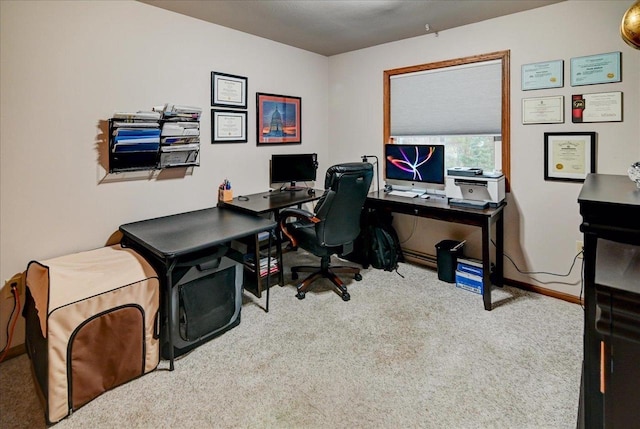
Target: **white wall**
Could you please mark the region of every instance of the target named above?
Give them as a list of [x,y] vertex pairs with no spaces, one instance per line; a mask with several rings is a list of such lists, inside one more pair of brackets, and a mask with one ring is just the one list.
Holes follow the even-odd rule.
[[[596,130],[599,139],[598,172],[623,174],[631,161],[640,159],[640,54],[622,42],[617,31],[621,18],[632,1],[572,1],[450,30],[328,58],[132,1],[0,1],[0,280],[25,270],[28,262],[103,246],[122,223],[215,205],[215,188],[223,178],[230,178],[238,195],[265,190],[268,184],[268,160],[272,152],[318,152],[322,172],[332,163],[357,160],[364,154],[382,155],[382,71],[387,69],[510,49],[512,70],[511,192],[506,213],[506,250],[525,270],[566,271],[574,254],[575,240],[580,239],[577,197],[581,185],[543,181],[543,132]],[[201,166],[184,175],[172,171],[140,179],[139,175],[108,175],[104,169],[105,148],[104,122],[117,110],[145,109],[167,102],[199,106],[204,110],[202,121]],[[603,124],[520,125],[520,103],[524,96],[564,95],[567,108],[571,93],[623,91],[625,119],[623,123]],[[210,71],[248,76],[248,144],[210,145]],[[255,91],[302,96],[302,146],[262,147],[255,146]],[[608,52],[623,52],[623,83],[573,88],[568,83],[570,57]],[[564,89],[520,92],[520,67],[523,63],[565,59],[565,85]],[[448,230],[445,225],[420,219],[411,246],[433,253],[433,244],[443,238],[470,238],[470,254],[478,251],[478,235],[472,228]],[[544,275],[545,287],[578,296],[579,275],[576,269],[565,283]],[[11,300],[0,301],[0,326],[6,326]],[[507,262],[506,276],[529,283],[539,284],[517,273]],[[23,343],[22,318],[13,345]],[[411,220],[400,233],[408,236],[413,224]],[[6,343],[5,330],[0,328],[0,345]]]
[[[640,51],[632,49],[621,40],[619,33],[621,18],[633,1],[569,1],[450,30],[331,57],[329,69],[330,77],[329,152],[332,159],[356,158],[364,154],[382,155],[383,117],[383,70],[505,50],[511,50],[511,193],[508,197],[505,225],[505,252],[516,261],[521,270],[567,273],[575,254],[575,242],[582,239],[577,199],[582,184],[543,181],[543,133],[551,132],[596,131],[598,141],[597,173],[624,174],[632,161],[640,160]],[[480,233],[471,227],[452,227],[444,223],[421,219],[415,224],[415,218],[397,215],[396,224],[401,240],[411,237],[405,246],[431,254],[435,253],[434,244],[444,238],[469,239],[465,254],[480,257]],[[601,92],[622,90],[624,99],[624,121],[620,123],[571,124],[570,107],[571,94]],[[570,58],[614,51],[622,51],[622,83],[576,87],[570,87]],[[565,123],[552,125],[521,125],[521,98],[548,95],[565,95]],[[563,59],[565,66],[565,86],[560,89],[521,92],[521,64]],[[529,276],[520,274],[505,260],[505,274],[508,278],[575,296],[580,295],[580,268],[578,263],[569,277],[563,278],[544,275]]]
[[[328,58],[133,1],[1,1],[0,6],[1,73],[0,184],[0,280],[25,270],[28,262],[101,247],[123,223],[216,205],[217,185],[225,178],[231,179],[236,195],[268,190],[268,161],[272,153],[318,152],[321,172],[328,167],[327,141],[328,105]],[[201,165],[190,172],[171,170],[151,177],[147,174],[110,175],[104,170],[106,153],[105,121],[117,110],[144,110],[168,102],[202,107]],[[248,144],[210,144],[210,75],[211,70],[248,77]],[[255,92],[265,92],[302,97],[302,145],[256,147]],[[5,329],[12,301],[3,299],[0,303],[0,346],[6,343]],[[12,346],[23,343],[22,317]]]

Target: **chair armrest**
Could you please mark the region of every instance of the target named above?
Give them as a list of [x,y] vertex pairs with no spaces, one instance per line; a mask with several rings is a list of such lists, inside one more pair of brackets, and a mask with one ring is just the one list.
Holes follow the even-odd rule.
[[294,217],[297,219],[307,219],[312,220],[313,217],[315,217],[314,214],[306,210],[292,207],[281,210],[279,216],[281,219],[285,219],[289,217]]
[[284,235],[288,237],[290,241],[293,246],[297,246],[297,240],[293,236],[287,229],[287,219],[293,217],[297,219],[301,219],[309,221],[315,224],[316,223],[320,222],[320,219],[316,217],[313,213],[302,209],[294,208],[286,208],[280,212],[280,217],[279,226]]

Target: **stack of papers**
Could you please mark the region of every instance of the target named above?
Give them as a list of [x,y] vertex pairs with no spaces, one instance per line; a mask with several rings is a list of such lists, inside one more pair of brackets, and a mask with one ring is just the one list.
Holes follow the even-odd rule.
[[164,122],[161,135],[164,137],[169,136],[173,137],[180,136],[199,136],[199,122]]
[[163,106],[155,106],[152,111],[142,111],[132,112],[124,111],[116,112],[110,122],[111,135],[110,137],[111,153],[117,154],[112,159],[120,163],[117,168],[124,169],[153,166],[162,168],[174,166],[197,165],[200,145],[200,127],[199,120],[202,110],[198,107],[171,104],[167,103]]
[[160,112],[152,111],[139,111],[137,112],[116,112],[113,117],[115,119],[119,119],[127,121],[159,121],[161,116]]
[[196,107],[177,105],[166,103],[163,110],[163,115],[164,119],[174,120],[199,120],[202,110],[201,108]]
[[139,127],[119,127],[113,130],[113,152],[119,152],[144,151],[158,151],[160,143],[160,130],[157,124],[155,128]]

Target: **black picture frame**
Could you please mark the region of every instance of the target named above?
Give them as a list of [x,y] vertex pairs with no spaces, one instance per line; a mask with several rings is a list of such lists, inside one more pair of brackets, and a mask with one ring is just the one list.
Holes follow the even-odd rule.
[[211,71],[211,106],[215,106],[240,109],[247,109],[247,100],[248,80],[246,77]]
[[544,179],[548,181],[557,181],[584,182],[588,174],[596,172],[596,132],[548,132],[544,134]]
[[247,112],[243,111],[216,109],[211,109],[211,143],[245,143],[248,141],[247,136],[248,127],[247,122]]

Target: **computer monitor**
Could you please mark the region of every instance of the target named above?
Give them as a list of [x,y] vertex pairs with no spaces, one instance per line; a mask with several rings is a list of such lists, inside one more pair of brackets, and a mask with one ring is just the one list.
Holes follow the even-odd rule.
[[435,189],[444,189],[445,179],[445,145],[421,145],[385,144],[385,179],[387,184],[400,189],[416,189],[420,190]]
[[270,183],[290,183],[285,189],[294,191],[295,190],[306,189],[306,187],[296,187],[296,182],[304,182],[315,181],[318,164],[317,159],[317,154],[273,154],[271,158],[271,171]]

